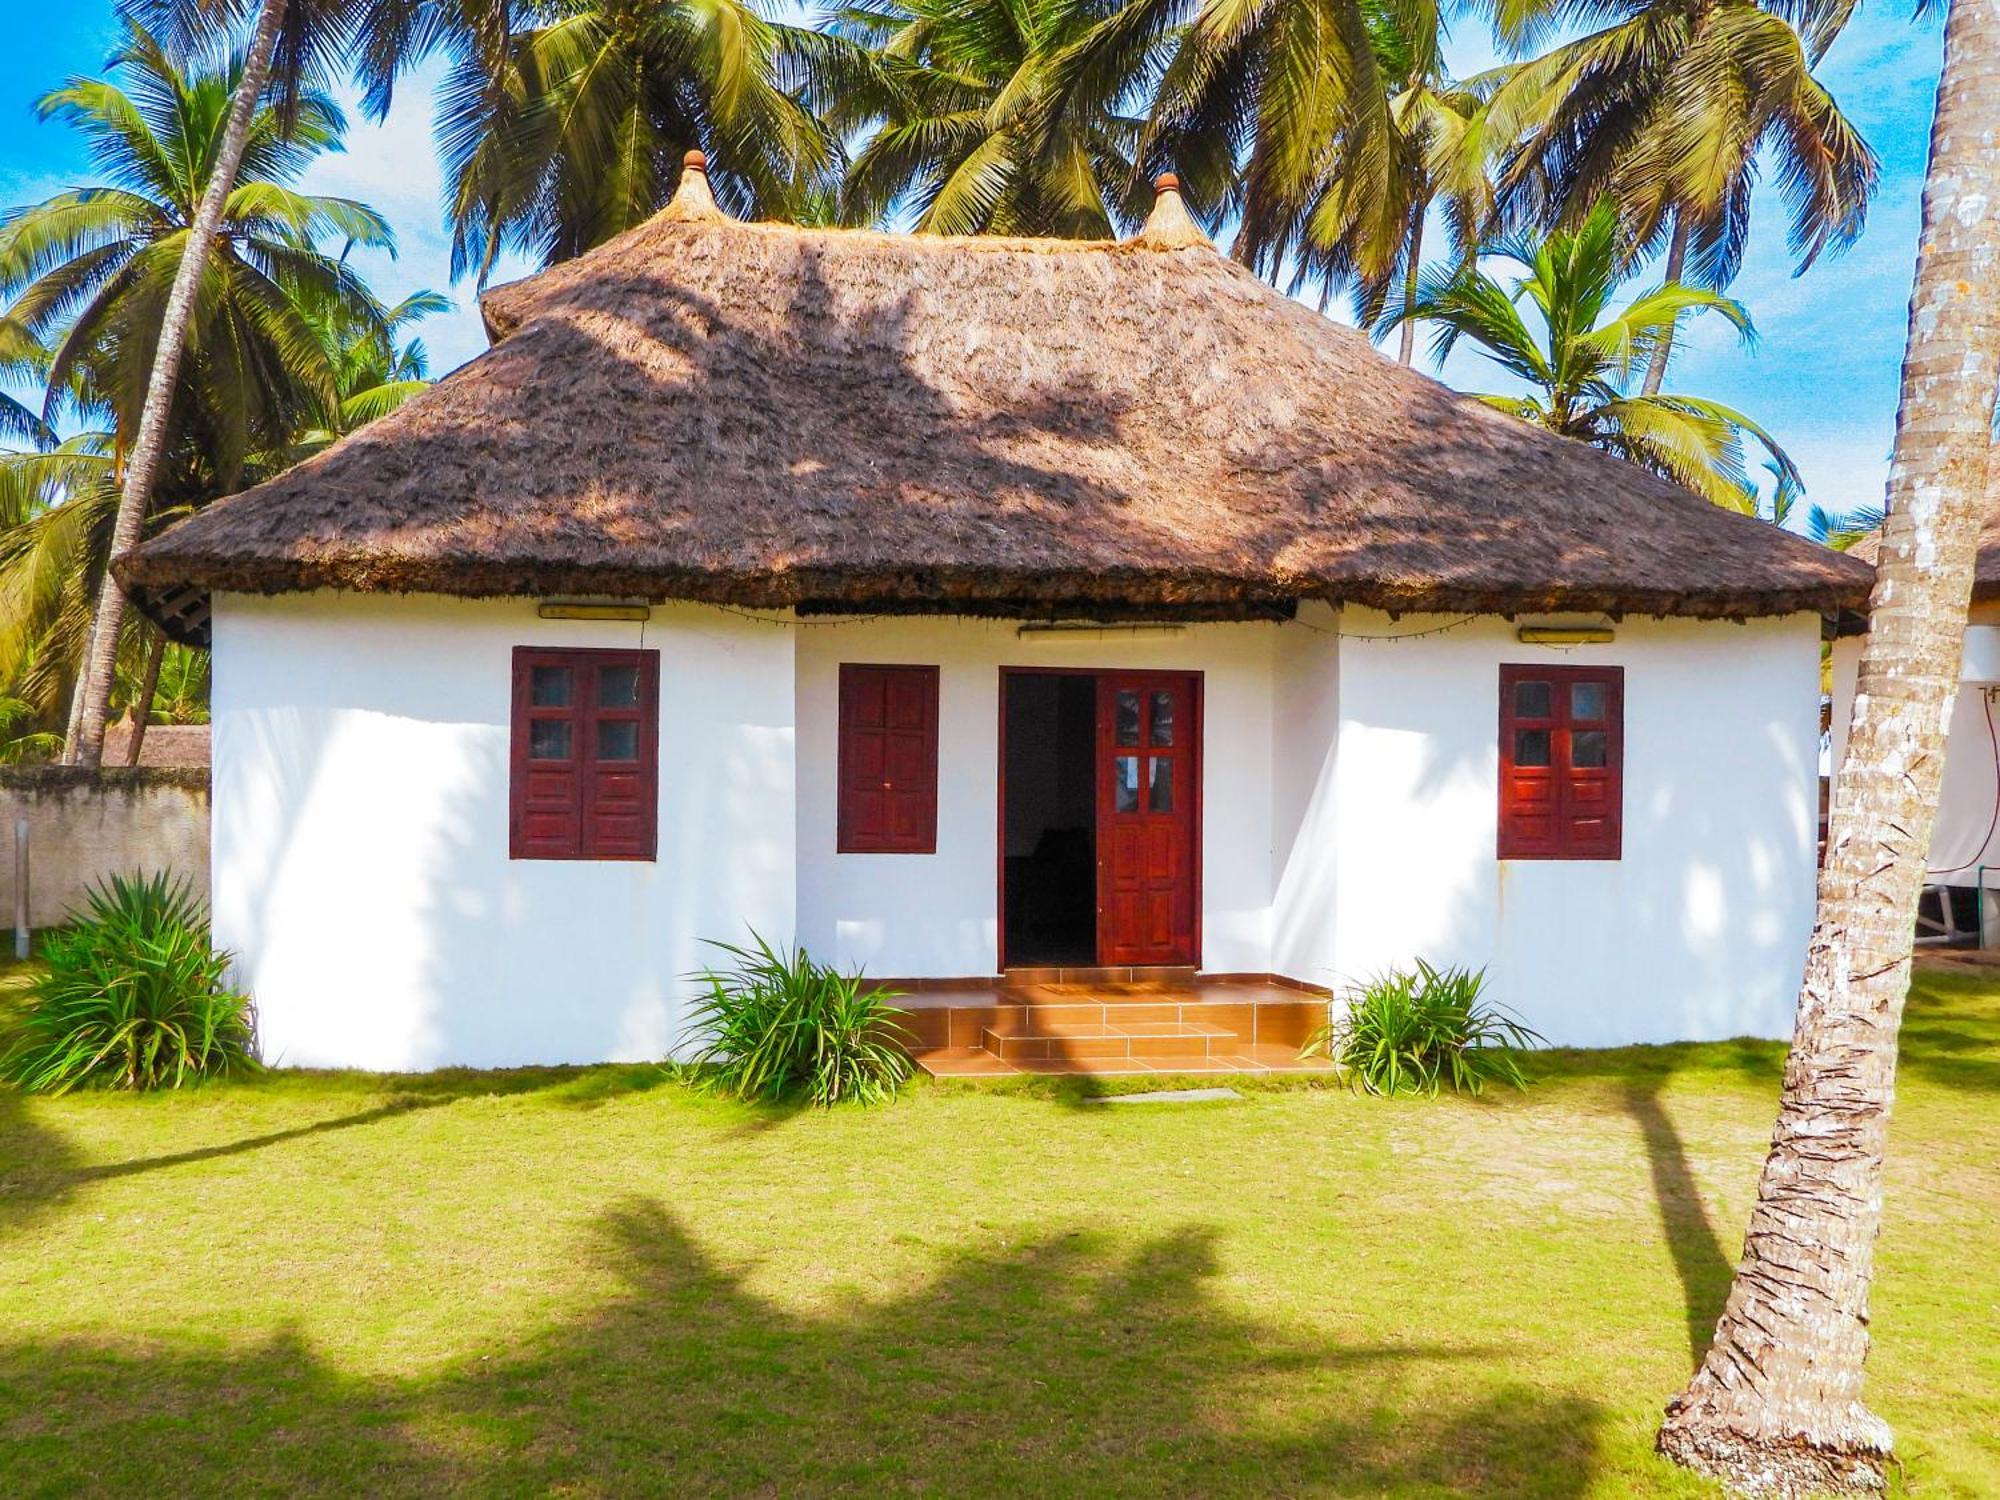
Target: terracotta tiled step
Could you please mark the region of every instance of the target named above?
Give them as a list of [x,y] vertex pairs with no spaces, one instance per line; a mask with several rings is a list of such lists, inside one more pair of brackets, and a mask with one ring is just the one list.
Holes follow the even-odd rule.
[[1069,998],[1044,1004],[1037,993],[1036,1003],[911,1006],[900,1024],[912,1049],[965,1048],[982,1046],[985,1031],[1043,1030],[1075,1025],[1105,1024],[1130,1034],[1157,1023],[1194,1024],[1234,1035],[1246,1043],[1270,1043],[1297,1048],[1326,1020],[1326,1003],[1306,998],[1276,1000],[1184,1002],[1161,998],[1149,1003],[1095,1001]]
[[998,1058],[983,1048],[944,1047],[911,1051],[912,1061],[924,1071],[938,1077],[1012,1076],[1019,1071],[1015,1066]]
[[1329,1072],[1332,1066],[1324,1057],[1300,1059],[1292,1046],[1222,1043],[1206,1058],[1143,1056],[1096,1058],[1027,1059],[1008,1063],[981,1049],[955,1048],[915,1052],[915,1063],[932,1076],[973,1078],[1028,1074],[1048,1076],[1213,1076]]
[[1140,1055],[1171,1056],[1205,1059],[1217,1046],[1236,1044],[1235,1034],[1219,1027],[1173,1020],[1099,1022],[1046,1019],[1037,1008],[1020,1021],[996,1023],[983,1029],[982,1044],[993,1055],[1012,1062],[1126,1058]]

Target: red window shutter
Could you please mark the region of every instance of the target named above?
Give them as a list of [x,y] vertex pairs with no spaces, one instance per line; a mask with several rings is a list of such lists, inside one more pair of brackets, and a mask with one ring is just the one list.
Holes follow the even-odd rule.
[[936,667],[841,665],[839,707],[837,846],[839,852],[934,853],[936,846],[938,706],[939,673]]
[[[652,859],[656,853],[657,792],[657,652],[606,653],[586,667],[592,687],[592,727],[585,740],[589,769],[584,798],[584,848],[590,857],[604,859]],[[637,674],[627,703],[624,677],[616,678],[617,693],[604,693],[606,668],[634,668]]]
[[[1566,701],[1565,732],[1560,743],[1563,756],[1565,837],[1570,858],[1619,859],[1622,845],[1622,669],[1576,669]],[[1591,717],[1581,717],[1575,705],[1577,684],[1600,688]]]
[[517,859],[653,859],[656,851],[657,820],[658,652],[650,651],[516,649],[514,654],[510,770],[510,854]]
[[513,664],[510,771],[510,855],[514,858],[577,858],[581,849],[583,772],[577,752],[576,694],[573,683],[564,703],[534,703],[535,667],[558,670],[566,665],[557,654],[516,649]]
[[1498,858],[1506,859],[1618,859],[1622,851],[1623,669],[1505,665],[1500,669]]

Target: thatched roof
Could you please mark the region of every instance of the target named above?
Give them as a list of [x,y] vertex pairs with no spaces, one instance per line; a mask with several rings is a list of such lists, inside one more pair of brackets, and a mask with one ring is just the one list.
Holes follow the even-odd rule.
[[1867,568],[1483,406],[1383,357],[1361,336],[1286,298],[1206,244],[1168,190],[1149,230],[1125,244],[930,237],[730,222],[715,211],[697,170],[670,208],[607,245],[483,300],[495,346],[405,407],[270,482],[214,505],[120,560],[120,577],[154,616],[198,632],[206,591],[272,592],[320,588],[466,595],[667,597],[808,610],[928,610],[1028,616],[1285,616],[1301,597],[1353,601],[1394,611],[1530,612],[1576,610],[1726,617],[1857,608],[1866,597]]
[[[141,742],[139,765],[147,767],[208,767],[211,763],[210,725],[149,725]],[[109,766],[127,765],[134,728],[128,716],[107,725],[103,742],[102,764]]]

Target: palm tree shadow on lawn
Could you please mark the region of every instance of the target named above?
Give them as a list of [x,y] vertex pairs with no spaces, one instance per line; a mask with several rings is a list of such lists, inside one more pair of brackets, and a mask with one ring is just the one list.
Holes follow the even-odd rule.
[[[25,1095],[10,1087],[0,1087],[0,1237],[27,1226],[40,1212],[63,1202],[81,1185],[255,1152],[304,1138],[368,1126],[410,1113],[493,1096],[536,1093],[565,1108],[588,1111],[610,1100],[664,1086],[674,1078],[670,1070],[656,1063],[487,1070],[458,1068],[413,1075],[354,1075],[361,1095],[377,1100],[366,1107],[301,1125],[152,1156],[85,1164],[63,1134],[38,1122]],[[224,1086],[242,1095],[283,1079],[233,1078]]]
[[[0,1237],[27,1224],[68,1197],[79,1181],[76,1151],[63,1135],[37,1122],[23,1095],[10,1086],[0,1084]],[[6,1036],[0,1031],[0,1046],[5,1046]]]
[[620,1289],[593,1312],[508,1348],[459,1355],[434,1376],[372,1381],[339,1373],[289,1330],[242,1351],[137,1349],[78,1339],[0,1347],[0,1484],[127,1492],[171,1482],[181,1494],[274,1487],[291,1492],[772,1492],[903,1489],[947,1493],[1107,1493],[1437,1490],[1573,1497],[1590,1485],[1604,1413],[1594,1401],[1486,1377],[1454,1390],[1451,1366],[1505,1362],[1507,1350],[1473,1345],[1343,1345],[1330,1338],[1275,1331],[1225,1306],[1212,1292],[1216,1255],[1210,1231],[1190,1227],[1121,1253],[1094,1236],[1067,1236],[995,1254],[961,1255],[928,1284],[811,1313],[770,1301],[707,1256],[663,1206],[634,1199],[599,1221],[597,1257]]
[[1724,1250],[1692,1172],[1682,1137],[1662,1103],[1661,1094],[1671,1074],[1662,1073],[1633,1081],[1621,1092],[1622,1103],[1641,1132],[1662,1228],[1684,1295],[1691,1368],[1699,1363],[1710,1342],[1733,1276],[1734,1264]]

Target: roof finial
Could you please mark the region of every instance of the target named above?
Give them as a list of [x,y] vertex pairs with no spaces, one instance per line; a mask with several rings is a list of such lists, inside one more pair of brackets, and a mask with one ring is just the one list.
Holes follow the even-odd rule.
[[1181,197],[1179,177],[1171,172],[1163,172],[1155,178],[1156,202],[1146,224],[1132,242],[1136,245],[1156,249],[1180,249],[1197,245],[1212,248],[1212,244],[1190,215]]
[[675,193],[661,216],[672,222],[719,222],[728,219],[715,202],[707,180],[707,159],[703,151],[697,149],[686,152],[683,161],[683,171]]

